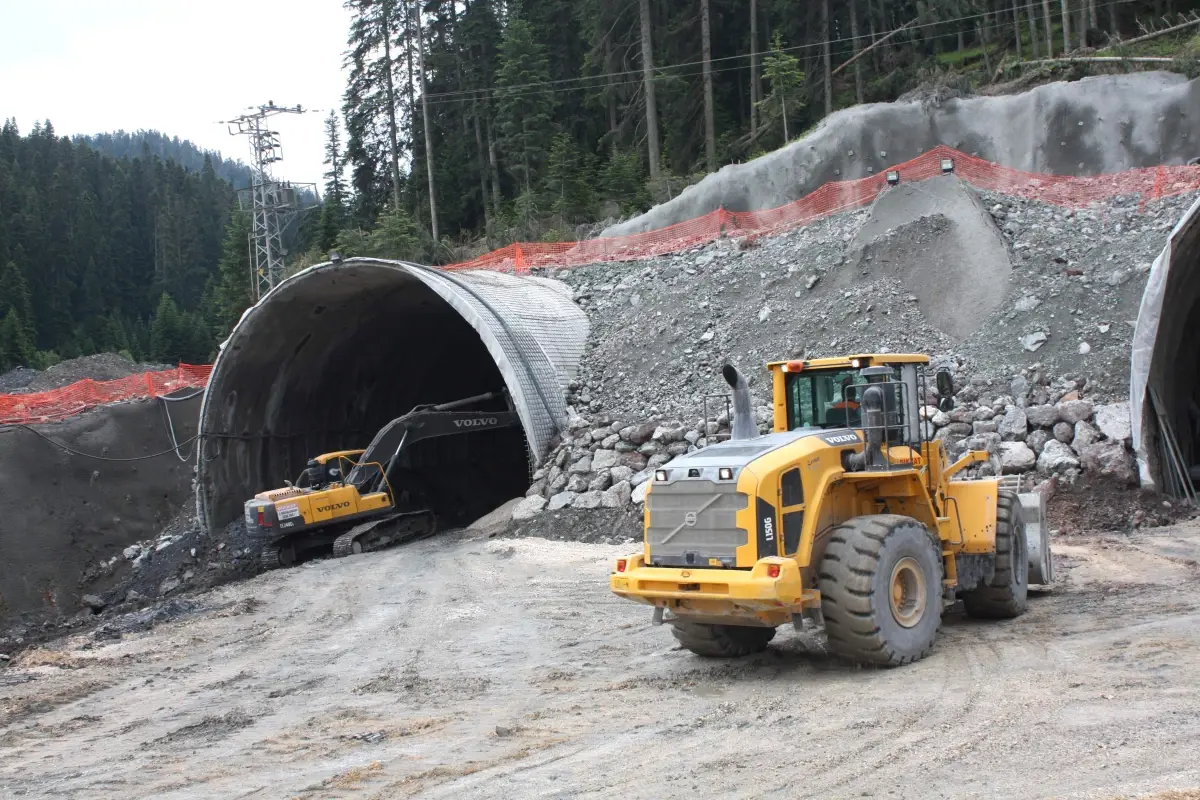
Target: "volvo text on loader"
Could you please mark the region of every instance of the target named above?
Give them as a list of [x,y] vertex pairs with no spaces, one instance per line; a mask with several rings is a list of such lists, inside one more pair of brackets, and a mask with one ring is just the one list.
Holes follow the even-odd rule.
[[[803,627],[805,617],[824,626],[831,652],[863,664],[901,665],[930,653],[946,606],[960,598],[968,615],[987,618],[1012,618],[1025,612],[1028,583],[1048,584],[1053,580],[1044,502],[1038,493],[1017,494],[999,479],[954,479],[968,466],[988,460],[986,451],[970,451],[953,464],[921,418],[929,359],[922,355],[887,354],[779,362],[768,365],[773,383],[774,432],[758,436],[746,381],[732,365],[723,374],[734,390],[732,439],[677,458],[655,471],[645,504],[643,551],[617,561],[609,585],[620,596],[654,606],[655,624],[669,623],[681,645],[702,656],[739,656],[763,650],[783,623]],[[949,372],[935,376],[941,409],[952,409],[954,388]]]
[[[304,552],[331,548],[338,557],[380,548],[386,545],[433,535],[437,524],[429,490],[419,474],[398,467],[402,454],[419,441],[439,437],[474,433],[519,425],[519,418],[506,393],[497,392],[438,405],[418,407],[384,426],[365,450],[348,450],[324,454],[311,459],[298,480],[282,488],[259,493],[245,504],[245,522],[249,536],[266,541],[261,557],[264,568],[293,565]],[[504,411],[460,410],[501,399],[506,400]]]

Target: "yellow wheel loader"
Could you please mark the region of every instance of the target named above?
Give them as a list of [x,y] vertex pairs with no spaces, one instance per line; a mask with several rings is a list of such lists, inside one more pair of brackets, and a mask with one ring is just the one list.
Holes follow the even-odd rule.
[[[951,464],[941,440],[929,438],[933,427],[922,419],[930,359],[923,355],[879,354],[771,363],[775,430],[759,436],[745,379],[731,364],[722,370],[733,391],[732,438],[676,459],[656,470],[645,501],[643,551],[616,561],[609,583],[616,595],[653,606],[655,624],[668,623],[682,646],[702,656],[734,657],[764,650],[780,625],[823,624],[832,653],[862,664],[901,665],[922,658],[932,649],[945,607],[961,598],[968,615],[1007,619],[1025,612],[1028,583],[1048,584],[1053,580],[1044,505],[1038,493],[1019,494],[999,479],[956,479],[968,466],[989,460],[986,452],[973,450]],[[935,376],[941,410],[952,410],[954,389],[949,372]]]
[[[426,439],[500,429],[521,424],[506,392],[494,392],[439,405],[420,406],[383,426],[365,450],[343,450],[311,458],[299,479],[283,488],[259,493],[245,503],[245,522],[248,536],[264,541],[260,564],[267,569],[292,565],[306,552],[331,549],[337,558],[431,535],[438,526],[428,485],[417,472],[398,468],[406,449]],[[506,410],[460,410],[470,406],[493,405],[502,400]]]

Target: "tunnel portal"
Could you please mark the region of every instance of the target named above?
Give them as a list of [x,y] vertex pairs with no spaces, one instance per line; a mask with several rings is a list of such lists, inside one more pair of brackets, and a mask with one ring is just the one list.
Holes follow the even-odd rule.
[[569,288],[553,280],[488,272],[448,273],[404,262],[354,259],[314,266],[284,281],[244,314],[218,355],[204,400],[200,431],[206,442],[198,466],[197,497],[202,523],[214,531],[239,517],[246,498],[297,477],[309,457],[325,452],[365,447],[381,426],[419,405],[441,403],[506,389],[521,419],[521,427],[451,436],[416,443],[398,466],[418,472],[425,481],[442,528],[465,524],[527,489],[530,466],[539,462],[566,415],[565,389],[575,372],[589,330],[586,316],[572,301]]

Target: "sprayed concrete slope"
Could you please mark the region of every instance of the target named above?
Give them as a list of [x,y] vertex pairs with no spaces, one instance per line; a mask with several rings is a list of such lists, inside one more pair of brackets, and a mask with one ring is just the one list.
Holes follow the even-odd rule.
[[[69,616],[79,611],[80,586],[85,574],[98,563],[120,555],[126,546],[155,536],[191,495],[193,460],[181,461],[173,452],[147,460],[127,462],[102,461],[69,454],[24,428],[0,428],[0,563],[0,622],[7,623],[26,615],[33,618],[62,614]],[[36,426],[37,431],[77,451],[115,458],[137,458],[173,448],[159,400],[106,406],[62,422]],[[200,399],[196,397],[171,404],[170,411],[178,441],[186,441],[196,434]]]
[[797,200],[826,182],[861,178],[907,160],[941,144],[1020,170],[1063,175],[1093,175],[1162,164],[1180,164],[1200,155],[1200,146],[1192,132],[1200,115],[1200,84],[1173,73],[1151,72],[1048,84],[1018,95],[953,99],[937,105],[918,102],[861,105],[832,114],[811,135],[746,164],[728,165],[671,200],[634,219],[605,230],[605,237],[653,230],[706,214],[720,207],[735,211],[771,208]]

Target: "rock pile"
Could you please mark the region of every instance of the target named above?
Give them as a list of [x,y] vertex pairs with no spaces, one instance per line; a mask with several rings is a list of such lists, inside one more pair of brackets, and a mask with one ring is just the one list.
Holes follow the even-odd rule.
[[[1096,404],[1088,395],[1084,379],[1053,378],[1037,363],[1000,386],[975,376],[957,391],[955,407],[949,413],[938,410],[932,390],[921,410],[926,435],[943,442],[953,460],[972,450],[987,451],[990,461],[971,469],[978,476],[1029,474],[1033,485],[1052,476],[1071,486],[1084,470],[1128,486],[1136,483],[1136,468],[1130,447],[1131,432],[1127,402]],[[728,414],[723,411],[712,420],[627,422],[602,413],[591,418],[573,416],[563,440],[537,472],[525,499],[514,508],[513,516],[516,521],[530,520],[543,512],[565,509],[623,508],[644,503],[646,489],[655,469],[728,435]],[[763,404],[754,410],[761,434],[772,428],[772,408]]]
[[[977,194],[1009,252],[1011,268],[1002,302],[965,339],[955,339],[932,323],[946,317],[940,305],[960,303],[962,298],[931,290],[920,264],[883,264],[888,259],[922,260],[923,247],[943,224],[936,214],[893,228],[881,228],[870,210],[837,215],[776,236],[749,241],[723,240],[692,250],[642,262],[600,264],[552,273],[574,289],[576,301],[590,315],[592,334],[572,399],[581,413],[607,413],[632,419],[685,418],[700,414],[704,396],[726,392],[718,370],[727,359],[746,372],[760,403],[766,400],[760,365],[771,359],[826,356],[858,352],[923,352],[962,363],[965,374],[1001,381],[1037,363],[1056,375],[1087,376],[1090,396],[1101,403],[1124,396],[1128,380],[1129,343],[1147,273],[1172,227],[1195,196],[1185,195],[1141,205],[1140,197],[1120,197],[1080,212],[984,191]],[[857,235],[863,230],[880,230],[875,237]]]

